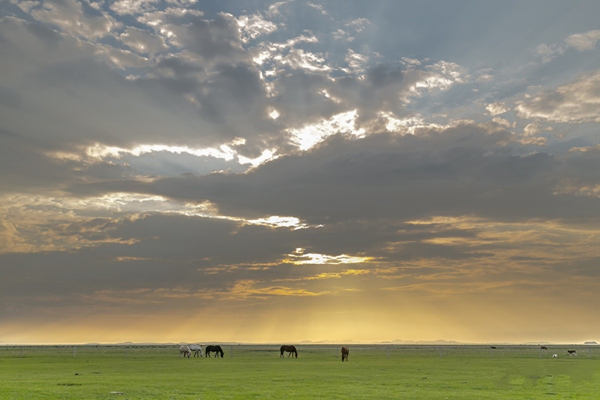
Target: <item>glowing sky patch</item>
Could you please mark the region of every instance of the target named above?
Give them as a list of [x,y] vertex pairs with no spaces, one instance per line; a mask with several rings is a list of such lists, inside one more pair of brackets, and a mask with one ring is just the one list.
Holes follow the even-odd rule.
[[301,128],[297,128],[288,129],[292,142],[298,146],[302,150],[308,150],[328,137],[335,134],[343,134],[356,137],[362,137],[365,133],[365,129],[356,127],[356,120],[358,116],[357,110],[352,110],[346,112],[340,113],[333,116],[327,120],[323,120],[317,123],[306,125]]
[[353,256],[344,254],[336,255],[335,256],[316,253],[305,253],[305,249],[297,247],[293,253],[288,254],[289,259],[286,261],[296,265],[313,264],[347,264],[364,263],[369,261],[373,258],[369,257]]

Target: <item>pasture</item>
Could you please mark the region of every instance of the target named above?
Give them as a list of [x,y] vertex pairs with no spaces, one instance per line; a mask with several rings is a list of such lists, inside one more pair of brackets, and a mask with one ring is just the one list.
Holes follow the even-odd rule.
[[[341,362],[340,345],[298,345],[298,359],[279,357],[279,345],[224,345],[225,358],[181,358],[177,346],[45,346],[20,347],[0,346],[0,399],[20,400],[51,399],[271,399],[565,399],[600,399],[600,346],[549,346],[549,350],[540,350],[538,346],[497,346],[496,350],[485,346],[350,346],[349,362]],[[577,349],[577,356],[567,356],[567,349]],[[551,359],[554,353],[560,354],[558,359]]]

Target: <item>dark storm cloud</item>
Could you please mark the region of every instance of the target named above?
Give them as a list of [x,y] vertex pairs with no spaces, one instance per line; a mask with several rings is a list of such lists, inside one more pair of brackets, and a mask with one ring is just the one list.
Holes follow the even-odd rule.
[[[438,227],[435,234],[420,227],[393,221],[370,221],[343,223],[307,230],[272,229],[259,226],[245,225],[230,221],[171,215],[147,215],[139,218],[96,218],[81,222],[38,226],[39,230],[60,240],[75,238],[97,244],[68,252],[60,251],[2,254],[0,260],[4,279],[0,280],[0,299],[7,306],[0,308],[0,312],[6,315],[15,311],[9,300],[23,297],[21,307],[44,306],[49,297],[59,307],[67,306],[76,298],[102,291],[161,290],[167,288],[177,288],[192,292],[213,290],[224,292],[230,290],[240,281],[250,280],[264,286],[276,281],[301,283],[319,279],[342,276],[346,269],[360,269],[362,274],[374,273],[378,263],[400,262],[404,263],[425,258],[445,260],[466,260],[487,255],[479,251],[424,243],[426,238],[447,236],[470,238],[475,234],[473,230]],[[281,262],[298,247],[303,247],[307,253],[338,254],[361,254],[377,258],[377,264],[362,263],[339,265],[308,265],[297,266]],[[413,268],[403,272],[411,276],[439,273],[439,268],[425,269]],[[404,244],[392,250],[384,250],[388,243],[400,241]],[[24,297],[23,293],[35,293]]]
[[491,131],[475,125],[460,125],[455,127],[416,136],[373,135],[359,140],[346,140],[336,136],[311,152],[280,158],[244,175],[218,174],[160,179],[152,183],[126,181],[73,187],[73,192],[89,193],[109,191],[129,191],[159,194],[186,201],[212,201],[225,215],[294,215],[315,223],[362,218],[394,218],[405,219],[439,215],[476,215],[498,218],[568,218],[578,216],[596,216],[599,207],[598,198],[560,194],[563,182],[582,167],[597,180],[597,162],[593,157],[571,153],[565,157],[541,152],[529,154],[521,152],[519,144],[511,143],[509,134],[504,131]]

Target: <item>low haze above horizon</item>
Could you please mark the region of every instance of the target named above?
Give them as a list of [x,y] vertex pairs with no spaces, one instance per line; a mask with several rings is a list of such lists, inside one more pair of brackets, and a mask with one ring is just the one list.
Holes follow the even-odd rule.
[[0,343],[234,342],[257,343],[345,342],[578,343],[600,339],[600,44],[599,1],[323,1],[69,0],[9,0],[0,4]]

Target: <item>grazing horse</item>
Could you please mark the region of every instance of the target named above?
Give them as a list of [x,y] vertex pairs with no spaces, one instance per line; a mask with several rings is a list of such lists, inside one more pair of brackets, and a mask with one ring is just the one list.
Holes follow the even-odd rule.
[[577,350],[567,350],[568,354],[571,355],[575,355],[577,354],[576,351]]
[[192,352],[189,346],[187,345],[181,345],[179,348],[179,352],[185,359],[185,357],[190,358]]
[[287,352],[289,357],[293,354],[297,359],[298,355],[296,348],[292,345],[282,345],[280,348],[280,357],[282,357],[284,356],[284,352]]
[[546,346],[541,346],[540,349],[543,350],[548,350],[548,347]]
[[552,358],[558,358],[558,353],[557,355],[556,353],[552,355]]
[[497,347],[495,346],[490,346],[490,349],[497,349]]
[[349,353],[349,349],[346,347],[342,347],[341,350],[342,362],[347,361],[348,361]]
[[190,350],[193,352],[193,356],[196,357],[202,357],[202,346],[198,344],[193,344],[189,346]]
[[215,353],[215,357],[221,356],[219,357],[223,358],[224,357],[224,353],[220,345],[207,345],[205,349],[205,357],[209,357],[210,359],[210,353]]

